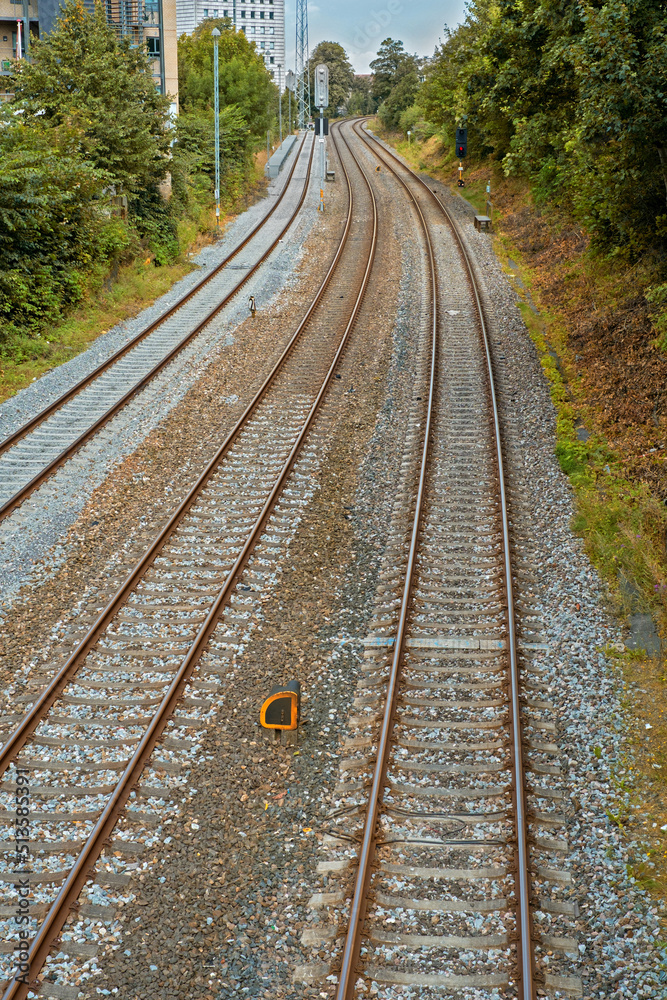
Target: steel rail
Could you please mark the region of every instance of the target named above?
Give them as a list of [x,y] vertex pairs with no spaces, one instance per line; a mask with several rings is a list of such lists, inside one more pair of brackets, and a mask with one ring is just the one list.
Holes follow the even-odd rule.
[[263,216],[236,248],[171,306],[87,375],[15,431],[0,441],[0,455],[6,451],[54,412],[76,395],[135,346],[175,313],[244,249],[278,208],[288,189],[306,139],[304,135],[293,164],[280,194],[267,214]]
[[510,667],[510,703],[514,773],[514,803],[516,819],[516,862],[519,893],[518,919],[520,938],[520,1000],[534,1000],[536,988],[534,973],[534,962],[530,900],[531,896],[527,839],[526,835],[528,811],[525,795],[525,777],[522,748],[523,742],[520,702],[520,681],[517,651],[515,603],[513,592],[508,505],[504,477],[504,465],[499,410],[495,386],[491,351],[485,316],[473,267],[457,225],[441,200],[425,181],[407,166],[393,153],[385,149],[374,136],[369,136],[375,144],[419,181],[446,219],[454,235],[463,259],[474,296],[479,320],[481,337],[486,361],[492,408],[502,525],[505,585],[507,608],[508,643]]
[[411,199],[420,218],[428,254],[431,289],[431,354],[429,386],[420,470],[400,615],[389,674],[385,704],[373,777],[363,831],[356,878],[336,995],[338,1000],[351,1000],[354,992],[372,863],[374,858],[377,822],[384,791],[384,783],[393,727],[395,703],[403,656],[405,633],[412,589],[414,566],[420,539],[422,511],[430,447],[432,414],[434,405],[439,316],[435,258],[428,229],[420,207],[402,179],[398,178]]
[[[503,542],[503,554],[510,675],[510,706],[514,784],[513,792],[515,817],[516,847],[515,857],[518,888],[517,918],[519,933],[520,972],[518,987],[520,1000],[535,1000],[536,993],[530,900],[531,896],[527,834],[528,811],[525,794],[525,775],[522,750],[523,740],[520,703],[520,681],[517,650],[515,605],[513,591],[508,504],[504,476],[504,465],[499,410],[495,386],[491,351],[484,311],[472,264],[457,225],[440,199],[424,180],[394,154],[383,146],[376,137],[360,131],[362,120],[352,125],[355,132],[391,170],[407,189],[403,180],[385,158],[377,153],[376,147],[418,181],[435,203],[450,227],[460,251],[474,297],[479,321],[480,334],[485,357],[492,414]],[[350,994],[338,993],[339,1000],[349,1000]]]
[[[305,199],[310,179],[315,146],[313,142],[310,154],[307,174],[299,201],[289,219],[260,258],[237,283],[187,336],[170,350],[159,362],[85,431],[38,473],[23,487],[0,507],[0,520],[6,517],[61,466],[92,437],[120,410],[184,349],[228,303],[257,271],[273,251],[298,214]],[[214,274],[210,274],[201,284],[205,284]],[[163,322],[167,314],[158,321]],[[224,261],[218,269],[224,267]]]
[[[102,851],[126,803],[174,710],[185,686],[217,625],[218,619],[270,515],[299,454],[350,337],[368,286],[375,257],[377,241],[377,206],[366,172],[342,137],[368,188],[373,209],[372,237],[364,274],[347,324],[327,373],[287,459],[266,501],[218,595],[189,650],[182,661],[150,724],[120,778],[112,795],[100,816],[31,944],[27,960],[32,978],[39,972]],[[308,317],[320,301],[348,238],[354,206],[350,177],[339,154],[349,193],[348,215],[344,234],[334,261],[308,312]],[[23,1000],[36,983],[19,982],[17,971],[3,994],[2,1000]],[[331,129],[334,145],[339,153],[335,131]],[[299,329],[306,323],[305,317]]]
[[158,555],[173,532],[196,499],[264,397],[301,336],[330,281],[346,244],[351,225],[353,199],[347,175],[349,203],[346,223],[337,252],[315,296],[302,320],[279,358],[261,386],[202,473],[110,600],[60,670],[52,679],[20,723],[0,749],[0,777],[4,774],[13,759],[25,744],[39,722],[58,697],[64,687],[73,677],[84,658],[111,621],[122,607],[133,590]]

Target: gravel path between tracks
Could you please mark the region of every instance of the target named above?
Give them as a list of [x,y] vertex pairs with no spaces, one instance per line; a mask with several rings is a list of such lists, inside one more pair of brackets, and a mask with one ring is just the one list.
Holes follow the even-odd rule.
[[[568,773],[574,816],[567,830],[580,913],[577,923],[580,957],[578,972],[584,979],[584,998],[650,998],[654,1000],[667,996],[667,913],[633,875],[633,868],[652,867],[647,851],[657,832],[643,829],[641,810],[632,788],[632,761],[627,741],[642,734],[629,733],[622,703],[630,697],[641,697],[640,690],[629,691],[603,648],[614,643],[622,649],[625,637],[611,612],[605,589],[571,526],[575,513],[573,492],[555,457],[555,415],[546,378],[517,307],[515,295],[494,252],[492,238],[474,231],[472,206],[432,181],[462,228],[485,292],[499,389],[503,392],[502,413],[514,421],[516,449],[522,453],[522,467],[510,458],[511,482],[527,491],[536,553],[534,591],[543,610],[543,630],[551,650],[545,663],[559,716],[559,741]],[[623,831],[612,818],[634,808]]]
[[[239,330],[248,315],[247,296],[254,293],[260,310],[274,312],[277,295],[294,283],[309,232],[318,224],[319,182],[313,171],[303,211],[286,236],[283,244],[250,280],[243,290],[168,366],[65,464],[16,510],[0,523],[0,549],[3,567],[2,615],[6,613],[11,601],[25,583],[35,585],[44,579],[45,566],[52,573],[65,559],[61,540],[79,517],[88,500],[117,464],[133,453],[203,375],[209,365],[228,365],[231,353],[235,355]],[[50,382],[44,396],[31,396],[32,386],[6,403],[4,407],[21,406],[21,420],[45,404],[66,387],[74,372],[75,381],[111,352],[106,341],[100,356],[97,345],[102,337],[85,353],[39,380]],[[205,251],[211,263],[217,263],[257,221],[258,206],[252,207],[249,221],[243,216],[229,227],[236,231]],[[165,297],[134,320],[133,334],[164,310]],[[233,412],[240,394],[234,378],[224,399]],[[192,279],[190,275],[167,293],[176,297]],[[269,370],[263,357],[257,357],[254,367],[257,372]],[[269,358],[274,345],[270,341],[264,354]],[[241,386],[247,381],[237,373]],[[50,553],[44,563],[44,552]]]
[[283,188],[294,160],[294,152],[277,178],[267,186],[267,195],[230,221],[219,240],[203,249],[191,259],[194,270],[176,283],[150,306],[131,319],[123,321],[97,337],[89,347],[71,360],[50,371],[0,405],[0,441],[87,375],[169,308],[222,260],[252,229],[268,212]]
[[[394,268],[375,288],[364,349],[347,356],[342,371],[343,391],[329,407],[336,440],[289,555],[279,589],[264,605],[241,671],[230,685],[188,778],[191,793],[170,826],[171,841],[161,869],[149,864],[118,911],[113,937],[82,997],[117,996],[142,998],[311,998],[330,996],[330,987],[291,985],[292,967],[314,957],[299,946],[333,785],[338,777],[338,745],[355,682],[400,455],[408,393],[412,339],[420,308],[419,268],[410,225],[398,202],[394,202],[395,239],[383,241],[388,262],[402,245],[402,279],[399,285]],[[489,237],[473,232],[469,206],[432,181],[460,221],[493,310],[492,334],[501,383],[511,401],[524,455],[522,474],[534,513],[534,538],[542,557],[535,569],[545,629],[551,643],[554,699],[561,707],[561,740],[569,760],[575,818],[569,830],[580,901],[581,968],[587,998],[664,998],[667,993],[667,962],[657,942],[666,936],[657,907],[627,869],[645,856],[642,844],[623,835],[605,814],[619,811],[614,782],[620,779],[625,735],[619,682],[599,648],[624,638],[605,610],[604,591],[571,529],[573,495],[554,458],[554,416],[546,381]],[[85,622],[142,541],[164,518],[171,493],[192,479],[205,451],[196,421],[230,421],[219,397],[234,374],[208,369],[162,425],[96,491],[71,529],[57,570],[40,586],[39,614],[28,600],[8,616],[7,659],[27,670],[72,628],[71,603],[76,599]],[[267,743],[256,726],[257,705],[275,677],[299,676],[309,696],[306,723],[297,749]],[[238,382],[251,378],[253,356],[235,371]],[[126,531],[129,539],[121,557],[114,555]],[[419,991],[395,989],[394,996],[417,996]],[[170,456],[174,435],[184,439]]]

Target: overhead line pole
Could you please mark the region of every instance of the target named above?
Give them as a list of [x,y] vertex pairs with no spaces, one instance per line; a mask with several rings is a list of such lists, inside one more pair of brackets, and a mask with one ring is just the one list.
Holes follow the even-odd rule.
[[278,108],[279,112],[279,130],[280,144],[282,145],[283,138],[282,121],[282,79],[281,75],[282,65],[280,62],[278,66],[279,84],[278,82],[279,96]]
[[308,23],[307,0],[296,0],[296,62],[295,66],[297,78],[297,124],[299,129],[305,129],[308,123],[311,105],[310,94],[310,75],[308,71]]
[[219,230],[220,222],[220,143],[219,120],[219,64],[218,39],[220,36],[220,32],[217,27],[212,30],[212,35],[214,43],[214,107],[215,129],[214,133],[215,137],[215,175],[216,229]]

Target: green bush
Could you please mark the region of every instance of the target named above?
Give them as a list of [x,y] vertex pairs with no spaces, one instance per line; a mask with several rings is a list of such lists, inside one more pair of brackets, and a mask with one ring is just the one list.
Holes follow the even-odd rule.
[[146,247],[153,254],[156,266],[161,266],[173,263],[177,260],[180,252],[177,223],[173,216],[170,205],[163,200],[158,189],[144,191],[133,200],[131,218]]

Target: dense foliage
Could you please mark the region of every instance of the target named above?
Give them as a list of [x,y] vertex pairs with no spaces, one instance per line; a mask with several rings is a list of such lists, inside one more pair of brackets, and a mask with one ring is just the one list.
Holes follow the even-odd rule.
[[221,164],[221,197],[223,202],[232,200],[247,181],[252,169],[253,154],[258,145],[264,143],[267,130],[273,123],[277,111],[278,89],[270,78],[261,56],[242,31],[236,32],[228,18],[210,19],[202,22],[191,36],[183,35],[179,40],[178,58],[180,114],[176,124],[176,141],[173,151],[173,175],[175,199],[186,210],[192,211],[211,193],[215,171],[214,152],[214,50],[212,32],[215,27],[221,32],[218,40]]
[[[213,67],[212,26],[220,27],[220,102],[223,205],[233,200],[251,175],[253,153],[272,118],[277,92],[261,59],[243,33],[234,33],[228,21],[204,22],[193,37],[179,39],[182,114],[175,123],[170,118],[170,99],[157,92],[145,51],[133,47],[108,24],[101,3],[91,13],[81,0],[65,0],[56,28],[45,38],[31,41],[31,60],[17,63],[11,100],[0,105],[0,353],[18,359],[38,354],[46,341],[39,334],[55,323],[118,263],[147,255],[158,265],[172,263],[179,255],[178,223],[184,217],[204,225],[211,207],[214,169]],[[173,181],[173,198],[165,202],[159,186],[171,174]],[[119,218],[111,199],[126,198],[127,218]]]
[[127,192],[133,192],[160,181],[168,170],[167,155],[170,143],[169,100],[156,91],[144,51],[130,47],[129,38],[118,39],[114,29],[108,25],[101,4],[90,14],[78,0],[70,0],[64,7],[56,29],[44,40],[34,40],[31,49],[32,61],[20,60],[15,78],[13,110],[21,110],[26,125],[41,118],[44,125],[56,127],[67,123],[79,132],[78,151],[82,158],[92,162],[108,181]]
[[14,116],[6,110],[0,116],[0,331],[10,323],[13,327],[36,328],[43,322],[56,319],[67,302],[77,301],[81,293],[82,279],[96,255],[110,251],[93,199],[101,190],[102,178],[91,162],[82,158],[79,152],[81,137],[77,130],[66,126],[50,127],[39,121],[31,124],[21,115]]
[[78,0],[68,0],[56,29],[45,40],[33,40],[31,62],[19,62],[14,80],[14,98],[0,106],[0,344],[19,343],[19,351],[32,349],[28,340],[47,324],[57,321],[66,309],[80,300],[91,272],[117,262],[146,235],[149,246],[152,239],[140,217],[132,228],[109,212],[109,199],[114,192],[126,192],[132,204],[158,185],[167,172],[170,138],[169,101],[156,92],[145,55],[118,39],[99,8],[90,14]]
[[439,129],[446,144],[452,147],[455,124],[467,124],[470,156],[490,155],[507,173],[529,177],[537,200],[548,200],[576,215],[598,246],[636,255],[649,247],[667,248],[667,8],[662,0],[609,0],[598,2],[564,0],[557,5],[529,0],[471,0],[465,23],[449,34],[426,70],[426,81],[399,122],[406,129],[417,122],[426,135]]
[[353,81],[347,107],[348,115],[364,115],[373,114],[377,109],[377,104],[374,100],[372,94],[372,77],[369,75],[356,75]]
[[406,52],[402,42],[387,38],[382,42],[376,58],[370,65],[373,74],[371,94],[379,108],[378,113],[385,127],[392,129],[399,127],[401,114],[414,103],[419,87],[419,74],[420,64],[417,57]]

